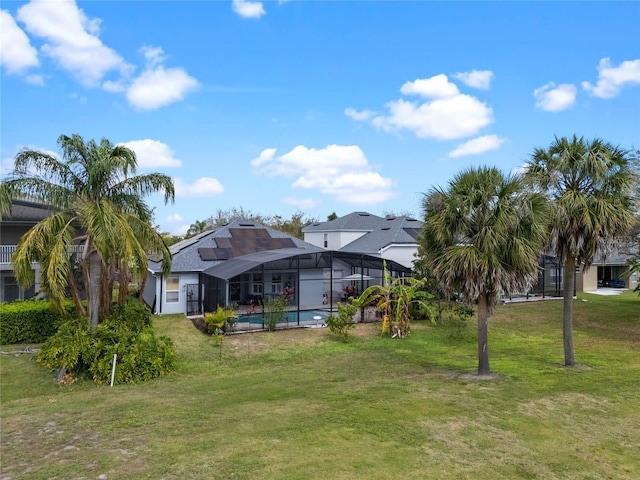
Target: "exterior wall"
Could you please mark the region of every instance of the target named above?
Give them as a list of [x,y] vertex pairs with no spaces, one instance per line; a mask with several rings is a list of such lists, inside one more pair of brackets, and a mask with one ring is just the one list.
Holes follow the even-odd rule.
[[[310,232],[304,234],[304,241],[312,244],[316,246],[333,250],[337,250],[365,235],[367,232],[362,231],[358,232],[342,231],[335,231],[333,232]],[[324,244],[325,235],[327,235],[327,245]]]
[[586,292],[593,291],[597,290],[597,268],[592,267],[587,270],[579,272],[576,276],[576,292]]
[[160,300],[155,303],[160,305],[160,310],[155,313],[166,314],[173,314],[180,313],[185,314],[187,307],[187,297],[186,292],[187,288],[187,284],[199,284],[199,274],[196,272],[192,273],[174,273],[169,276],[178,276],[178,302],[167,302],[167,278],[162,278],[158,283],[162,286],[161,291],[162,291],[161,300],[159,292],[157,298]]
[[382,258],[395,261],[406,267],[413,269],[413,263],[416,258],[415,256],[418,250],[417,245],[391,245],[382,250],[381,255]]
[[[370,232],[361,231],[355,232],[343,231],[345,232],[337,232],[339,236],[339,246],[335,247],[328,247],[332,249],[337,250],[347,245]],[[331,233],[329,236],[331,240]]]

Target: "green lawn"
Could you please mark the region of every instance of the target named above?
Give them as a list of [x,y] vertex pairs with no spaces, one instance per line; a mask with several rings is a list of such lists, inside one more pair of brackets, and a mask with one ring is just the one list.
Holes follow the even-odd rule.
[[[451,341],[448,330],[417,321],[405,340],[381,339],[374,324],[357,325],[351,342],[345,343],[325,329],[304,329],[226,337],[220,348],[179,315],[155,318],[158,332],[173,337],[179,356],[178,370],[166,377],[135,386],[100,387],[85,379],[61,388],[54,383],[54,374],[36,366],[32,355],[0,355],[1,479],[7,479],[377,479],[640,479],[640,297],[630,292],[614,297],[581,294],[575,305],[575,341],[577,368],[562,367],[561,300],[499,306],[490,320],[490,357],[494,380],[472,378],[477,363],[474,324],[462,339]],[[19,350],[22,346],[4,346],[3,351]]]

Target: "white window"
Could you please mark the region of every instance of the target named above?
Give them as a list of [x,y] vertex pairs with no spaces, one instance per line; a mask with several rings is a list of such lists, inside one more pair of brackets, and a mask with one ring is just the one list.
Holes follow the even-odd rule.
[[252,288],[253,294],[259,295],[263,293],[262,286],[262,274],[253,274],[253,279]]
[[323,240],[324,244],[324,248],[328,248],[328,234],[326,233],[325,232]]
[[165,295],[166,303],[175,303],[179,302],[179,276],[169,276],[166,280],[166,291]]
[[281,273],[275,273],[273,274],[272,275],[272,281],[271,292],[274,293],[281,293],[282,291],[282,278]]

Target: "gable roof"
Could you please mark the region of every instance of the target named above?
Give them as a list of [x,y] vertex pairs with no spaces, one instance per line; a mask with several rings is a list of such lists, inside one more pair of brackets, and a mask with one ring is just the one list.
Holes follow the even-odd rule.
[[[208,230],[195,236],[172,245],[169,249],[172,255],[172,272],[200,272],[213,266],[230,259],[257,252],[285,249],[295,249],[303,253],[307,251],[322,251],[323,249],[276,230],[253,221],[243,220],[237,220],[213,230]],[[149,269],[154,272],[160,272],[161,263],[151,259],[149,263]]]
[[358,252],[370,254],[377,254],[383,249],[391,245],[417,245],[419,232],[422,227],[422,222],[406,216],[395,217],[391,216],[383,218],[366,212],[354,212],[350,214],[328,222],[315,223],[306,227],[302,231],[306,233],[317,232],[362,231],[367,232],[357,239],[342,247],[339,251],[350,252]]
[[423,222],[404,216],[399,217],[389,217],[381,220],[378,224],[375,229],[341,248],[340,251],[351,252],[359,252],[371,254],[377,254],[383,249],[391,245],[407,245],[414,246],[418,243],[417,239]]
[[317,232],[342,231],[373,231],[379,223],[384,220],[384,218],[365,212],[354,212],[349,214],[327,222],[322,222],[314,223],[303,228],[302,233]]

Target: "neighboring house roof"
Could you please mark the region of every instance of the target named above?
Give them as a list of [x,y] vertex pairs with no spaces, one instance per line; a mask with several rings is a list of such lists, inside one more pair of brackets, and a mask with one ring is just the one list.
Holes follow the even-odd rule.
[[362,231],[366,232],[357,239],[341,247],[339,251],[377,254],[385,248],[391,245],[417,245],[419,232],[422,226],[422,222],[406,216],[390,217],[383,218],[366,212],[354,212],[347,215],[328,222],[315,223],[304,228],[302,233],[323,232],[347,232]]
[[[199,272],[230,259],[257,252],[284,249],[300,249],[301,254],[307,251],[323,251],[323,249],[279,231],[252,221],[236,220],[224,226],[203,232],[195,236],[168,247],[173,257],[171,272]],[[160,262],[151,260],[149,264],[149,269],[158,273],[161,269]]]
[[419,240],[417,240],[422,223],[417,220],[402,216],[403,217],[391,217],[381,220],[375,229],[365,235],[342,247],[339,251],[354,252],[359,252],[371,254],[378,253],[388,246],[395,245],[407,245],[416,246]]
[[35,224],[55,213],[49,207],[35,202],[20,200],[15,200],[11,202],[10,215],[2,215],[2,222],[18,224]]
[[318,222],[307,226],[302,229],[302,233],[319,232],[352,231],[373,231],[379,223],[384,220],[384,218],[365,212],[354,212],[352,213],[327,222]]

